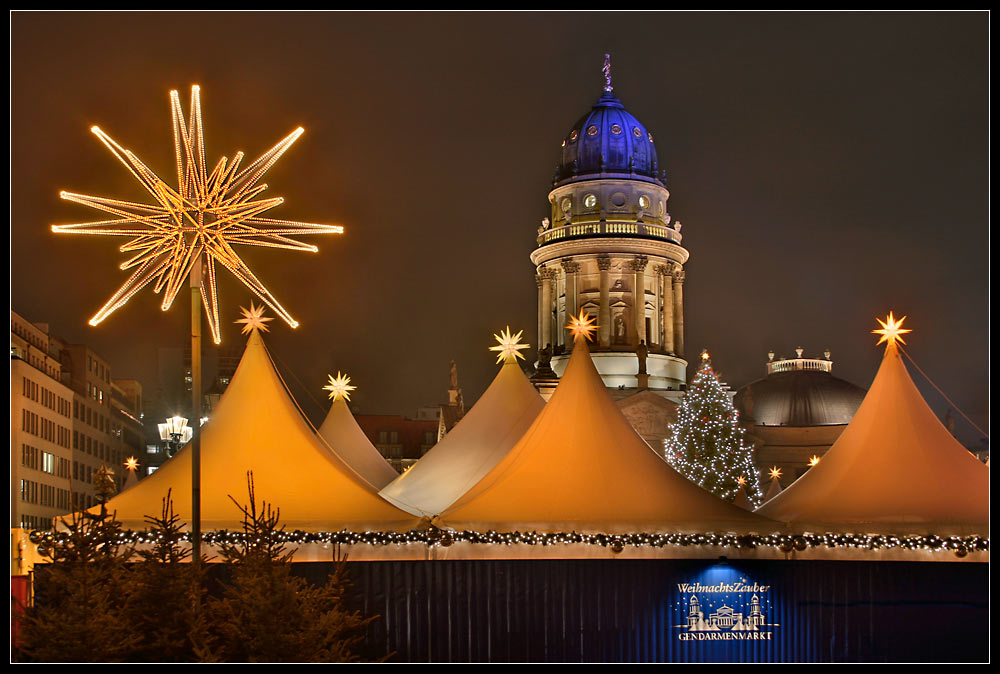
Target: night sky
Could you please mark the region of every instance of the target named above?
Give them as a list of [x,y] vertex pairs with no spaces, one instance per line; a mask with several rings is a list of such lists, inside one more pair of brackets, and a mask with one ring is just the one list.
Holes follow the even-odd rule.
[[[972,13],[536,13],[422,14],[14,13],[11,18],[12,173],[11,302],[14,310],[71,341],[88,343],[111,362],[114,377],[140,378],[150,395],[155,387],[157,347],[185,345],[189,318],[186,292],[166,314],[149,288],[95,329],[86,322],[125,280],[118,238],[53,235],[49,225],[101,219],[96,211],[58,199],[60,189],[143,202],[145,192],[88,130],[95,123],[171,182],[173,163],[168,91],[179,88],[186,109],[191,84],[201,84],[209,164],[240,149],[255,157],[300,125],[307,131],[267,175],[268,195],[286,197],[271,217],[345,225],[344,236],[311,237],[320,253],[240,248],[251,268],[302,325],[294,331],[276,321],[267,341],[302,407],[318,423],[325,411],[325,376],[339,369],[351,374],[356,412],[414,414],[418,405],[446,402],[450,359],[456,360],[467,403],[477,399],[496,372],[492,335],[507,325],[536,340],[536,287],[530,258],[563,138],[601,94],[603,53],[612,53],[614,93],[653,132],[690,259],[684,291],[688,359],[707,347],[726,381],[735,388],[763,376],[767,350],[791,357],[800,344],[811,357],[832,349],[835,375],[867,388],[883,352],[870,332],[889,310],[908,316],[908,351],[939,386],[984,429],[988,403],[988,14]],[[223,269],[220,295],[226,344],[239,344],[238,311],[251,295]],[[933,409],[942,415],[948,405],[910,369]],[[973,445],[980,435],[956,415],[961,440]]]

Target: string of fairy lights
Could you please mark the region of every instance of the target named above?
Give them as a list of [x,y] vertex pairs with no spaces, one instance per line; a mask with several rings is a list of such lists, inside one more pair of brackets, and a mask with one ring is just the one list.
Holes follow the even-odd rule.
[[[942,537],[932,534],[907,536],[843,533],[773,533],[769,534],[703,533],[633,533],[610,534],[604,533],[518,531],[510,532],[462,530],[450,530],[430,527],[403,532],[383,531],[353,531],[349,530],[309,532],[299,530],[274,532],[274,541],[295,545],[326,544],[386,546],[420,544],[430,546],[450,547],[457,543],[498,546],[526,545],[530,546],[585,545],[606,548],[618,554],[627,548],[706,547],[741,549],[772,548],[786,554],[814,549],[850,548],[869,551],[898,549],[912,551],[953,552],[960,558],[974,552],[989,551],[989,539],[975,535]],[[164,538],[163,533],[155,530],[137,531],[125,530],[118,533],[115,542],[120,545],[146,545],[161,542]],[[38,546],[40,554],[68,540],[68,531],[34,531],[28,538]],[[245,543],[249,537],[247,533],[227,530],[203,531],[202,540],[209,545]],[[188,540],[185,532],[181,540]]]

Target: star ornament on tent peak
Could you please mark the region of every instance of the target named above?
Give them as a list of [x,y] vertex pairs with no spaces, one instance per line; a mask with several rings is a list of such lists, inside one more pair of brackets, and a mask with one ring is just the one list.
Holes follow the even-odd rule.
[[492,351],[498,351],[497,364],[504,362],[516,362],[516,358],[525,359],[520,350],[528,349],[530,345],[519,341],[522,334],[523,330],[512,336],[509,326],[506,329],[499,334],[495,334],[494,337],[499,344],[488,348]]
[[575,342],[582,337],[589,341],[593,341],[592,335],[597,330],[596,317],[592,317],[586,311],[582,311],[576,316],[571,316],[570,322],[566,327],[570,332]]
[[781,469],[775,466],[770,469],[769,474],[772,479],[780,479],[782,473]]
[[96,326],[150,283],[155,293],[163,292],[161,310],[168,310],[190,275],[195,275],[192,285],[199,288],[214,341],[220,344],[221,338],[216,279],[216,263],[225,268],[294,329],[298,325],[233,248],[236,244],[316,252],[318,247],[295,240],[294,235],[343,234],[343,227],[274,219],[263,215],[284,202],[282,197],[258,198],[268,187],[259,180],[305,131],[299,127],[251,163],[241,166],[245,153],[237,151],[231,160],[224,155],[211,170],[207,165],[199,86],[191,88],[189,115],[184,114],[177,90],[170,92],[177,188],[169,186],[132,152],[94,125],[91,130],[149,194],[146,204],[61,191],[61,198],[101,211],[107,219],[77,224],[51,225],[52,232],[130,237],[118,250],[130,256],[119,268],[133,273],[88,323]]
[[357,387],[350,385],[350,378],[339,371],[336,378],[332,375],[328,375],[329,383],[322,389],[329,391],[329,397],[335,402],[342,397],[345,401],[350,401],[350,392],[356,390]]
[[891,310],[886,321],[876,318],[882,329],[873,330],[871,334],[877,334],[882,335],[881,339],[877,342],[877,345],[887,341],[891,346],[897,342],[904,345],[906,344],[901,335],[913,331],[909,329],[902,329],[901,327],[906,315],[896,321]]
[[130,456],[123,464],[126,469],[133,472],[137,470],[139,465],[138,460],[134,456]]
[[248,334],[255,330],[263,332],[268,332],[269,328],[266,323],[273,320],[273,318],[263,316],[264,306],[256,306],[251,302],[250,309],[241,308],[243,318],[237,320],[233,323],[245,325],[242,329],[241,334]]

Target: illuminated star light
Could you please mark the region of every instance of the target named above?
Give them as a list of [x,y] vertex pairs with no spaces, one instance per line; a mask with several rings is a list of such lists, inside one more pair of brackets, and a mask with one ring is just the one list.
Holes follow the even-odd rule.
[[810,467],[813,467],[817,465],[820,461],[821,460],[819,456],[814,454],[811,458],[810,458],[808,463]]
[[240,334],[248,334],[254,330],[258,330],[264,332],[268,332],[269,328],[266,323],[273,320],[273,318],[263,316],[264,306],[255,306],[251,301],[249,310],[240,306],[243,318],[237,320],[233,323],[240,324],[244,324]]
[[531,346],[526,343],[520,343],[520,338],[523,333],[523,330],[512,336],[508,325],[506,329],[499,334],[495,334],[494,337],[499,344],[488,348],[492,351],[498,351],[497,364],[504,362],[516,362],[516,358],[525,359],[520,350],[527,349]]
[[775,466],[770,469],[769,474],[772,479],[780,479],[782,473],[781,469]]
[[740,475],[737,479],[737,484],[741,487],[746,485],[747,481],[745,477],[746,476]]
[[134,456],[130,456],[123,465],[124,465],[126,469],[132,471],[136,471],[139,465],[138,460]]
[[335,402],[342,397],[346,401],[350,401],[350,392],[357,389],[357,387],[350,385],[350,377],[342,374],[339,370],[336,378],[332,375],[328,375],[329,382],[328,385],[323,387],[323,390],[330,391],[329,396]]
[[881,339],[877,342],[877,345],[887,341],[891,346],[897,342],[905,345],[906,344],[901,335],[913,331],[909,329],[902,329],[901,326],[906,317],[905,315],[897,321],[894,319],[893,312],[890,311],[886,321],[876,318],[882,329],[873,330],[871,334],[878,334],[882,335]]
[[95,327],[149,283],[157,294],[163,291],[161,310],[169,309],[190,273],[205,267],[200,289],[214,342],[221,342],[215,263],[227,269],[292,328],[298,325],[232,248],[236,244],[315,252],[317,247],[289,238],[295,235],[343,233],[341,226],[303,223],[260,217],[267,211],[283,203],[282,197],[256,199],[268,186],[258,181],[305,130],[298,128],[250,164],[242,168],[243,152],[237,152],[232,160],[223,156],[210,171],[206,162],[199,86],[192,86],[189,118],[185,119],[177,90],[170,92],[177,184],[175,191],[131,152],[95,126],[90,129],[149,193],[154,203],[137,203],[62,191],[60,197],[110,214],[110,220],[52,226],[53,232],[132,237],[119,251],[132,255],[119,266],[121,270],[134,270],[129,278],[88,322]]
[[570,323],[566,327],[570,332],[575,342],[581,337],[583,337],[588,341],[592,341],[592,334],[597,330],[596,317],[592,317],[585,311],[581,311],[579,315],[570,317]]

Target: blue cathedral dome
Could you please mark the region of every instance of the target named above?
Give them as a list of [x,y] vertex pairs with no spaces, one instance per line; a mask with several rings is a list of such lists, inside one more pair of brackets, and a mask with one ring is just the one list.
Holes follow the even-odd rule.
[[563,141],[562,158],[554,179],[554,187],[578,181],[605,178],[637,179],[663,185],[658,176],[658,159],[652,135],[641,122],[626,110],[621,102],[611,91],[606,90],[588,114],[575,123]]

